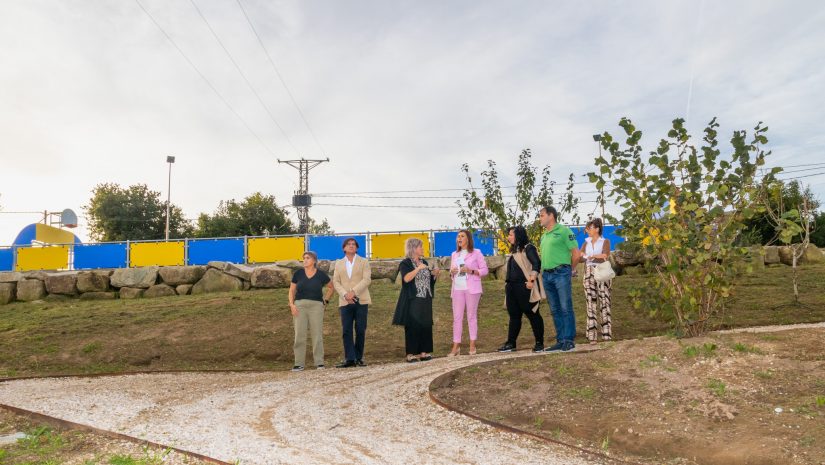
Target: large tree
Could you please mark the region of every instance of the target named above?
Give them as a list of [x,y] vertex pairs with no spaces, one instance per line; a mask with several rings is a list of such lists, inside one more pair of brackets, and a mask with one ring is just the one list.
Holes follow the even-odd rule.
[[285,208],[279,207],[274,196],[257,192],[240,201],[233,199],[220,202],[216,211],[211,215],[202,212],[197,221],[197,237],[226,237],[295,234],[297,231]]
[[[164,239],[166,222],[166,202],[162,200],[160,192],[150,190],[145,184],[137,184],[124,188],[114,183],[102,183],[94,188],[88,205],[83,207],[89,224],[89,232],[92,239],[100,241],[151,240]],[[192,225],[184,216],[182,211],[178,206],[172,205],[170,217],[170,238],[179,238],[186,237],[192,233]]]

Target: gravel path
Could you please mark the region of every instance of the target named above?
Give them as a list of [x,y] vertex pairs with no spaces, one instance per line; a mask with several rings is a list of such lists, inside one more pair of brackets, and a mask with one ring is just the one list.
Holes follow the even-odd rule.
[[[398,363],[351,369],[308,370],[302,373],[230,374],[189,373],[118,376],[114,377],[25,380],[0,383],[0,402],[68,420],[165,444],[231,462],[239,459],[243,464],[304,463],[371,464],[398,463],[447,464],[516,463],[520,464],[567,465],[599,463],[592,458],[578,456],[573,450],[502,432],[461,415],[447,411],[430,402],[427,385],[439,374],[471,364],[506,357],[497,353],[470,357],[444,358],[414,364]],[[565,355],[533,355],[526,351],[505,356],[509,357]]]

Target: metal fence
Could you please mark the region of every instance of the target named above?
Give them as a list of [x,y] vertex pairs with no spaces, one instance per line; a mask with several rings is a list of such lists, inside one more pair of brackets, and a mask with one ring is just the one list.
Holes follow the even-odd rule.
[[[313,250],[322,261],[341,258],[343,241],[351,237],[359,242],[359,255],[372,259],[396,259],[404,257],[404,243],[409,238],[419,238],[423,242],[426,256],[449,256],[455,249],[458,230],[414,230],[407,231],[363,232],[350,234],[314,235],[255,236],[144,241],[13,246],[0,249],[0,271],[69,270],[107,269],[148,266],[204,265],[211,261],[224,261],[239,264],[271,263],[284,260],[299,260],[304,251]],[[485,256],[498,253],[501,245],[492,233],[474,232],[474,244]],[[615,243],[621,242],[613,226],[605,226],[605,236]],[[583,226],[573,226],[580,243],[584,236]]]

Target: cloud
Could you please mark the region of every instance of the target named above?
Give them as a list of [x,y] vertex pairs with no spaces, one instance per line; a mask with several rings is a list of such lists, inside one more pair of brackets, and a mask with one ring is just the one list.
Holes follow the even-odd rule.
[[[597,149],[590,135],[606,130],[615,131],[622,115],[632,117],[652,147],[674,119],[685,114],[691,73],[693,85],[689,126],[698,140],[703,123],[719,115],[724,135],[766,121],[776,163],[819,162],[825,145],[820,114],[825,95],[825,54],[823,50],[825,6],[818,2],[634,2],[382,2],[276,2],[244,0],[245,7],[323,147],[320,151],[278,80],[236,3],[195,0],[292,142],[286,140],[233,67],[189,1],[140,0],[263,143],[259,142],[197,75],[134,2],[107,3],[32,1],[5,5],[0,21],[0,60],[0,203],[7,210],[80,209],[98,182],[146,183],[155,190],[166,192],[166,155],[176,155],[171,197],[190,216],[213,211],[220,199],[241,198],[255,191],[271,192],[286,205],[297,185],[297,173],[274,159],[329,156],[332,161],[311,172],[310,190],[317,193],[463,187],[462,162],[479,172],[490,158],[497,161],[505,179],[511,177],[517,153],[530,146],[537,164],[551,163],[558,179],[588,171]],[[311,215],[328,218],[338,231],[410,229],[458,225],[454,210],[352,208],[316,206]],[[451,199],[318,199],[315,203],[451,205]],[[9,241],[21,226],[21,219],[0,214],[0,243]]]

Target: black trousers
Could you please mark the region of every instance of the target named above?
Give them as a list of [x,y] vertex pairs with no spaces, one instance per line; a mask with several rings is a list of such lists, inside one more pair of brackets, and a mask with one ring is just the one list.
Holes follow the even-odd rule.
[[506,342],[515,345],[522,327],[522,315],[526,316],[531,326],[537,344],[538,343],[543,343],[544,335],[544,321],[539,311],[533,312],[532,307],[537,304],[529,302],[531,292],[524,283],[505,283],[505,292],[509,317],[508,337]]
[[433,349],[432,314],[432,299],[412,299],[410,309],[410,313],[405,324],[405,344],[406,354],[432,353]]
[[[342,334],[345,356],[345,360],[350,361],[363,360],[365,341],[365,336],[367,325],[368,305],[358,304],[351,304],[339,308],[342,326]],[[353,328],[355,337],[353,341]]]

